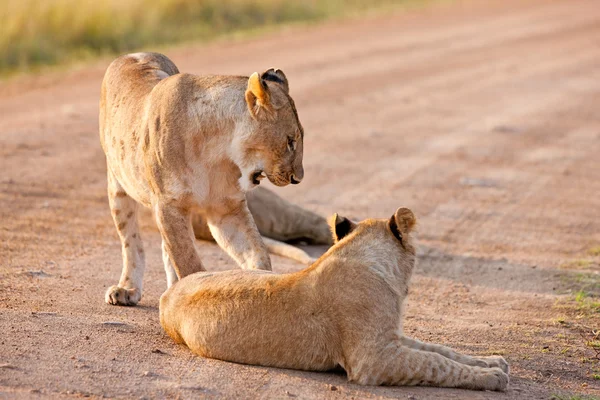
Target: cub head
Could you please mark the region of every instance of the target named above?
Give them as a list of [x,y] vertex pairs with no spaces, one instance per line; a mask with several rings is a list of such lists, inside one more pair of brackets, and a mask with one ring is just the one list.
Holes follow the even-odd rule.
[[335,214],[328,220],[333,237],[334,242],[334,246],[338,245],[346,247],[355,247],[357,252],[366,253],[368,249],[373,250],[380,254],[384,254],[388,249],[392,250],[396,255],[399,250],[401,255],[400,259],[407,260],[410,264],[414,264],[415,254],[416,254],[411,233],[416,223],[416,219],[412,211],[407,208],[400,208],[388,219],[368,219],[358,223],[353,222],[347,218]]
[[299,120],[293,99],[289,96],[289,86],[286,76],[280,69],[269,69],[260,75],[256,72],[249,77],[245,98],[250,115],[252,128],[249,137],[245,140],[243,152],[246,176],[241,179],[249,179],[250,184],[258,185],[261,179],[266,177],[274,184],[278,186],[284,186],[290,183],[297,184],[303,179],[304,173],[302,162],[303,156],[303,140],[304,132]]

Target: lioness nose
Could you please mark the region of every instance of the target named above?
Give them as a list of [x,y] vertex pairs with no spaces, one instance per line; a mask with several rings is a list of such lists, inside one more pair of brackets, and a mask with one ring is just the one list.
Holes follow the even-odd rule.
[[301,181],[301,179],[298,180],[295,175],[292,175],[291,178],[291,183],[294,184],[299,184]]

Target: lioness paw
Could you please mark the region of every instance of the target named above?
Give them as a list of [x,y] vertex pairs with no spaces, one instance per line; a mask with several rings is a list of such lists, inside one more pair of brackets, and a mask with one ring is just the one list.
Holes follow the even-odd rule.
[[504,373],[509,374],[509,365],[505,359],[503,357],[499,356],[490,356],[488,357],[484,357],[483,360],[488,364],[486,365],[490,368],[500,368]]
[[115,305],[134,306],[140,301],[141,297],[141,291],[137,289],[133,288],[128,289],[114,285],[109,287],[105,295],[105,302],[108,304]]

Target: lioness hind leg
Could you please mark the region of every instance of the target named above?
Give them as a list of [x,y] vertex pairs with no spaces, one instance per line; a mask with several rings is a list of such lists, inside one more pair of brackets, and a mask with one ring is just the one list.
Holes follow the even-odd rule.
[[398,341],[394,341],[380,351],[376,351],[365,354],[363,359],[357,358],[356,366],[351,365],[347,370],[349,379],[365,385],[418,385],[461,388],[480,390],[493,390],[502,391],[506,390],[509,380],[508,375],[498,368],[484,368],[462,364],[445,357],[437,353],[412,349],[403,345]]
[[401,339],[402,344],[412,349],[437,353],[449,359],[466,365],[483,367],[484,368],[492,368],[496,367],[502,369],[507,375],[509,372],[509,365],[503,357],[499,356],[477,357],[461,354],[445,346],[430,343],[426,343],[410,338],[403,336]]
[[109,287],[105,295],[106,303],[114,305],[136,305],[141,298],[142,293],[143,275],[145,267],[145,257],[137,220],[138,203],[128,195],[109,170],[108,175],[108,195],[110,208],[122,245],[123,267],[119,284]]

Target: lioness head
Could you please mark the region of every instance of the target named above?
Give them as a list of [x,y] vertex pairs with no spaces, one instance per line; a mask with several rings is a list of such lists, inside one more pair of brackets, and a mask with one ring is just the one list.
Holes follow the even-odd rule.
[[333,235],[334,245],[347,246],[353,246],[367,257],[371,254],[388,259],[394,258],[405,271],[410,273],[415,263],[416,253],[411,233],[416,223],[416,219],[412,211],[407,208],[400,208],[388,219],[369,219],[356,223],[346,218],[335,214],[327,220]]
[[260,75],[256,72],[249,77],[245,97],[248,109],[252,119],[252,131],[244,143],[243,150],[247,177],[253,185],[258,185],[261,179],[266,177],[274,184],[278,186],[284,186],[290,183],[297,184],[303,179],[304,173],[302,162],[303,154],[303,137],[304,133],[297,114],[293,99],[289,96],[289,86],[286,76],[281,70],[270,69]]

